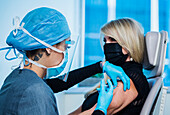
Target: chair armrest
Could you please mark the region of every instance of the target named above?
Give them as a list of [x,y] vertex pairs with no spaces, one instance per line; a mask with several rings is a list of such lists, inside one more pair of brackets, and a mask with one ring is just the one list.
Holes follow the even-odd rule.
[[155,101],[157,101],[157,97],[159,96],[160,92],[161,89],[163,85],[163,81],[162,77],[157,77],[155,78],[149,79],[148,81],[151,88],[149,93],[144,104],[142,109],[140,115],[149,115],[151,111],[153,106],[155,105]]

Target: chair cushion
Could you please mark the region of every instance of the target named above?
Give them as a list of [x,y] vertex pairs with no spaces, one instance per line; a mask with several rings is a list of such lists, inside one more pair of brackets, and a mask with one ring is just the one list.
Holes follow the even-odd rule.
[[144,55],[144,60],[143,65],[144,69],[151,69],[156,66],[156,65],[158,62],[159,50],[160,46],[160,42],[161,36],[159,32],[148,32],[145,37],[145,49],[146,47]]
[[144,54],[144,58],[143,63],[144,73],[147,78],[152,77],[159,76],[163,73],[164,67],[164,63],[165,59],[166,49],[167,43],[166,43],[168,36],[167,32],[166,31],[163,31],[159,32],[148,32],[145,37],[145,44],[146,48]]

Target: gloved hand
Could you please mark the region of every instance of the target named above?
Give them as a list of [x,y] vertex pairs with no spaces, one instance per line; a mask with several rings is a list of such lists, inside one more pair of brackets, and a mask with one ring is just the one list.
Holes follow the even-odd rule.
[[117,86],[117,78],[120,78],[122,80],[124,87],[124,91],[126,91],[126,89],[130,89],[130,79],[125,73],[121,67],[117,66],[112,64],[107,61],[106,61],[104,65],[103,66],[103,72],[107,72],[105,73],[112,79],[114,86]]
[[106,87],[104,80],[101,81],[99,94],[96,108],[94,109],[96,110],[100,110],[104,112],[104,114],[107,114],[107,109],[109,106],[112,100],[113,96],[113,86],[110,80],[110,79],[107,80],[108,84],[108,87]]

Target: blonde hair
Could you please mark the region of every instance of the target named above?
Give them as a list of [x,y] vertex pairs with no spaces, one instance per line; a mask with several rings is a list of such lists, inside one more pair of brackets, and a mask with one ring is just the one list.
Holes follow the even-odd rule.
[[143,59],[144,47],[144,31],[142,26],[141,25],[141,24],[134,20],[129,18],[122,18],[124,19],[120,19],[111,21],[103,26],[101,29],[101,33],[107,36],[114,38],[119,44],[120,45],[129,52],[129,56],[130,55],[132,59],[133,58],[135,62],[142,63]]
[[[102,27],[101,30],[101,34],[105,34],[103,35],[108,36],[114,38],[118,43],[121,46],[126,50],[127,50],[129,54],[134,61],[140,63],[142,63],[143,59],[144,49],[144,30],[140,23],[139,23],[133,19],[128,18],[124,18],[122,19],[114,20],[109,22]],[[85,97],[86,97],[92,93],[96,92],[96,88],[86,94]],[[105,81],[106,83],[107,79],[111,79],[105,74],[104,77],[105,77]],[[100,87],[100,84],[98,84],[97,88]],[[103,38],[101,35],[101,40],[103,40]]]

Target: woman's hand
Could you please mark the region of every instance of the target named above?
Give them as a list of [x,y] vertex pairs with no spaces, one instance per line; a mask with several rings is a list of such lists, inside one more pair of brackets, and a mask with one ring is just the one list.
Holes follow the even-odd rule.
[[125,73],[121,67],[117,66],[112,64],[107,61],[106,61],[103,66],[103,72],[107,72],[105,73],[112,79],[114,86],[117,86],[117,78],[121,78],[119,79],[122,80],[124,87],[125,88],[123,88],[125,92],[127,90],[125,89],[130,89],[130,79]]

